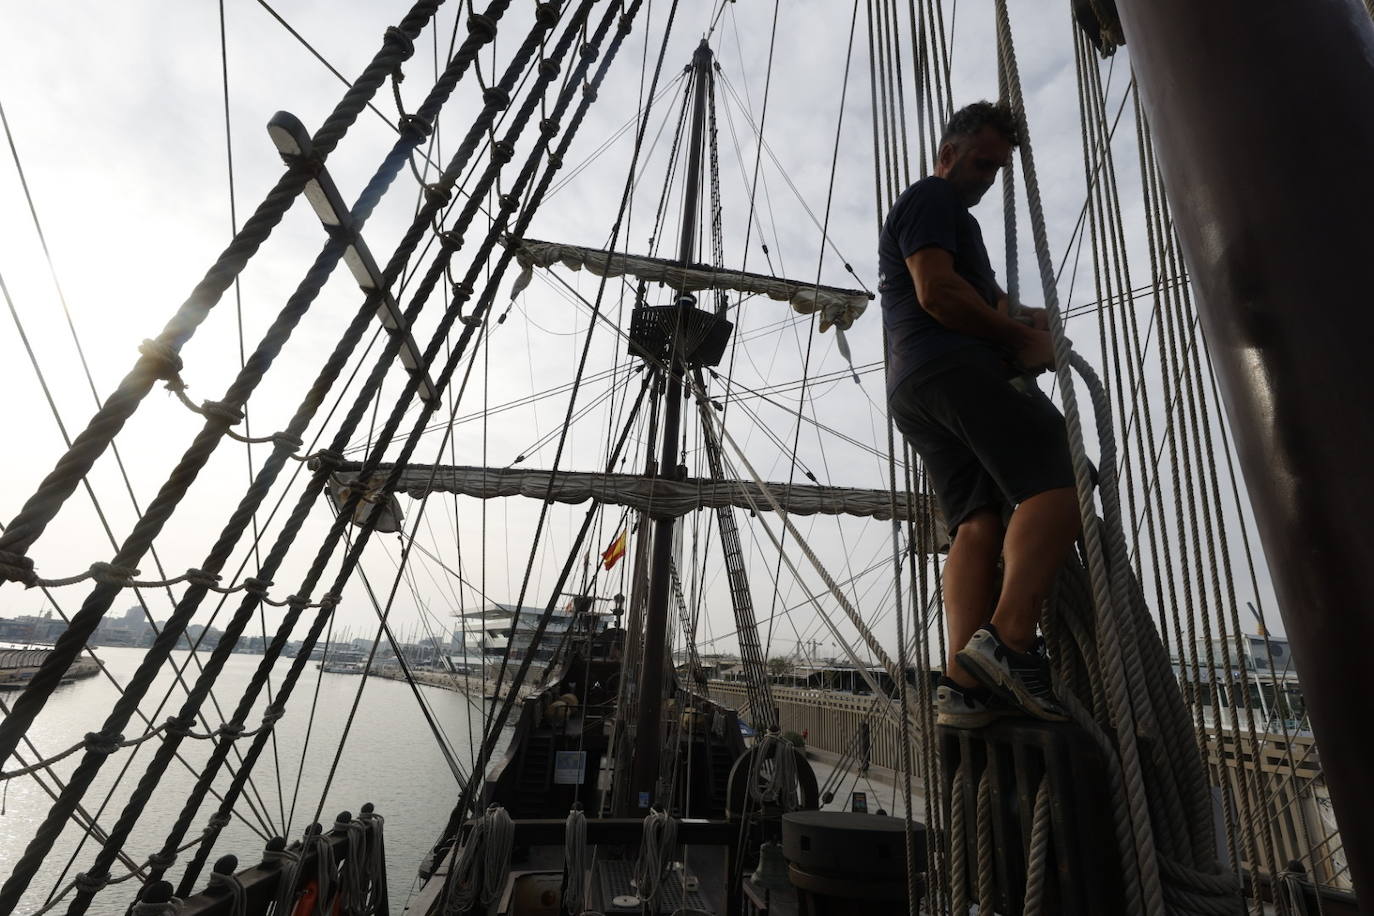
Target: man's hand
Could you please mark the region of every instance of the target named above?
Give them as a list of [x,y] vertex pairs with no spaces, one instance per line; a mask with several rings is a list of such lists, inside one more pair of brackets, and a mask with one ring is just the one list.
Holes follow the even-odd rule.
[[1026,331],[1014,354],[1014,359],[1017,367],[1036,374],[1054,368],[1054,353],[1052,336],[1045,330],[1033,328]]
[[1043,308],[1032,308],[1023,306],[1018,311],[1016,317],[1019,319],[1029,319],[1030,326],[1035,329],[1041,331],[1049,331],[1048,312]]

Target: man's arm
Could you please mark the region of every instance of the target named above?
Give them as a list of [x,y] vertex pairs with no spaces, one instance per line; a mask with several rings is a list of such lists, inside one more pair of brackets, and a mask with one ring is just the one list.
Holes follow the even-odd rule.
[[960,333],[986,340],[1011,352],[1019,364],[1028,369],[1043,369],[1053,365],[1052,343],[1047,332],[1024,325],[1008,316],[1005,309],[990,309],[975,289],[954,270],[952,254],[937,246],[928,246],[917,251],[905,259],[914,284],[918,303],[943,326]]

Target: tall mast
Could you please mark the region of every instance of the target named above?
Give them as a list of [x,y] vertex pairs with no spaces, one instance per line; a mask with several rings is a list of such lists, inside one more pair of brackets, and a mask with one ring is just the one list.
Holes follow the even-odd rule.
[[1374,780],[1370,779],[1368,675],[1374,638],[1374,573],[1369,562],[1369,521],[1374,515],[1374,414],[1369,393],[1369,350],[1374,337],[1374,312],[1367,267],[1373,245],[1374,121],[1367,116],[1374,93],[1374,23],[1356,0],[1312,0],[1296,6],[1285,0],[1117,0],[1136,78],[1150,121],[1165,183],[1260,532],[1310,715],[1361,912],[1374,912]]
[[[631,773],[631,808],[637,810],[659,802],[657,787],[661,749],[661,707],[666,651],[666,637],[675,519],[659,518],[654,523],[648,601],[645,620],[643,659],[639,686],[634,758]],[[679,258],[684,266],[694,261],[708,85],[712,75],[712,52],[704,39],[692,57],[694,95]],[[679,433],[685,365],[680,345],[680,335],[675,333],[669,349],[668,374],[662,422],[662,443],[657,473],[661,478],[677,475]],[[677,306],[681,327],[686,305],[679,294]]]

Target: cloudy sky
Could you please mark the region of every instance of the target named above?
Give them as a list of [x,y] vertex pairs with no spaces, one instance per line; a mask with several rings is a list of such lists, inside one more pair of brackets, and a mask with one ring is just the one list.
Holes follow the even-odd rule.
[[[117,4],[6,4],[0,26],[14,38],[0,64],[0,99],[51,256],[51,272],[8,149],[0,160],[0,273],[66,432],[74,436],[135,360],[138,343],[165,323],[282,169],[263,127],[274,111],[288,110],[316,129],[345,88],[261,3],[239,0],[216,3],[129,2]],[[771,75],[768,66],[773,3],[682,3],[649,124],[622,248],[648,252],[691,51],[707,33],[720,65],[717,110],[725,264],[845,286],[875,287],[876,202],[866,3],[855,8],[837,0],[781,3]],[[741,391],[770,391],[732,401],[726,422],[760,474],[776,481],[811,471],[822,483],[883,488],[888,474],[877,304],[848,336],[861,383],[849,380],[834,341],[780,303],[751,298],[732,312],[738,343],[730,359]],[[560,271],[575,293],[540,275],[476,351],[460,402],[441,409],[464,422],[426,434],[413,460],[550,467],[591,319],[575,296],[597,299],[597,278]],[[1087,194],[1068,3],[1021,5],[1012,13],[1049,230],[1063,301],[1079,306],[1097,299],[1087,233],[1075,233]],[[392,620],[403,632],[450,625],[453,612],[519,596],[540,505],[526,501],[432,498],[415,539],[437,559],[418,554],[397,587]],[[152,393],[88,479],[100,507],[80,488],[30,552],[42,576],[68,576],[114,554],[110,538],[122,539],[202,424],[159,386]],[[608,242],[632,155],[633,126],[663,36],[668,0],[653,0],[620,55],[529,235],[596,246]],[[192,399],[219,399],[324,240],[317,218],[298,203],[182,352]],[[9,314],[0,337],[7,443],[0,515],[7,523],[64,451],[62,432]],[[223,443],[140,567],[146,579],[198,566],[268,447]],[[343,269],[333,276],[248,405],[253,434],[281,430],[361,300]],[[802,518],[799,527],[883,638],[891,637],[890,529],[884,522]],[[560,467],[604,467],[611,431],[638,383],[619,338],[602,323],[593,331],[586,374]],[[359,74],[406,3],[281,0],[274,10],[333,67],[350,78]],[[756,522],[743,534],[759,619],[772,618],[775,655],[816,639],[822,656],[835,651],[806,595],[822,590],[814,573],[793,578]],[[1133,286],[1149,284],[1126,52],[1099,65],[1111,117],[1126,103],[1115,147]],[[948,18],[955,105],[997,95],[990,3],[961,3]],[[684,528],[682,564],[702,598],[702,642],[733,649],[731,614],[718,551],[706,518]],[[327,164],[350,201],[395,139],[396,102],[386,86]],[[400,91],[407,112],[419,105],[468,6],[451,0],[419,40]],[[554,506],[535,551],[525,604],[544,604],[585,509]],[[412,215],[418,184],[407,170],[364,231],[376,259],[384,262]],[[443,114],[429,159],[446,162],[481,104],[476,73],[470,73]],[[275,581],[278,597],[296,589],[330,522],[321,502]],[[479,67],[483,83],[503,70],[530,21],[527,4],[516,3]],[[387,534],[370,545],[363,569],[380,603],[392,589],[401,540]],[[1238,602],[1256,599],[1244,562],[1241,527],[1223,467],[1224,502]],[[280,480],[256,522],[265,552],[285,515],[304,479]],[[372,636],[377,612],[356,577],[337,618],[355,636]],[[397,370],[351,443],[359,459],[401,389]],[[977,209],[999,272],[1007,262],[997,193]],[[9,585],[0,594],[0,616],[38,611],[46,596]],[[908,43],[903,45],[911,175],[916,178],[918,141]],[[1025,300],[1039,302],[1023,202],[1019,258]],[[1089,313],[1069,324],[1081,351],[1101,362],[1097,320]],[[317,417],[309,436],[327,444],[358,387],[355,379],[332,418]],[[672,246],[681,208],[681,179],[666,194],[664,244]],[[1158,400],[1151,454],[1160,452],[1167,411],[1156,377],[1140,389]],[[760,118],[765,141],[753,226],[747,221]],[[628,328],[628,302],[609,284],[602,312]],[[608,513],[596,526],[592,556],[614,537],[621,519]],[[624,563],[597,585],[601,594],[629,590]],[[464,270],[487,224],[480,215],[454,271]],[[428,341],[440,306],[437,297],[417,323],[416,338]],[[249,534],[226,572],[255,569]],[[1263,606],[1279,624],[1254,536]],[[703,462],[696,423],[688,423],[688,465]],[[1172,523],[1171,534],[1190,563],[1203,553]],[[524,136],[500,183],[507,188],[530,145]],[[53,593],[68,613],[85,597],[76,586]],[[142,594],[157,618],[170,613],[167,593]],[[629,446],[626,468],[643,466],[642,428]],[[1155,328],[1149,296],[1134,303],[1142,327]],[[409,432],[419,411],[413,404],[400,429]],[[509,274],[494,307],[507,309]],[[208,601],[197,620],[208,623],[217,605]],[[401,500],[410,521],[421,504]]]

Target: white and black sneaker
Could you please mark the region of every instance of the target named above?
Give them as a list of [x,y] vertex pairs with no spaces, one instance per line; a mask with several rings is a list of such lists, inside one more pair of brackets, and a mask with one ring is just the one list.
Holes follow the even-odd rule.
[[985,687],[965,687],[942,675],[937,684],[936,697],[937,725],[963,729],[983,728],[1001,717],[1020,714],[1019,710],[1010,707]]
[[1049,667],[1041,640],[1030,652],[1017,652],[1002,642],[993,626],[985,625],[975,632],[967,646],[958,653],[957,660],[964,669],[993,693],[1031,716],[1048,721],[1068,721],[1068,714],[1053,692]]

